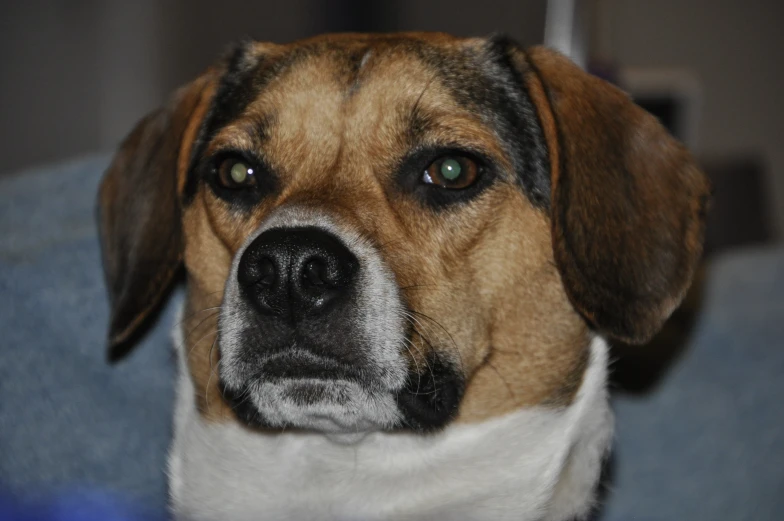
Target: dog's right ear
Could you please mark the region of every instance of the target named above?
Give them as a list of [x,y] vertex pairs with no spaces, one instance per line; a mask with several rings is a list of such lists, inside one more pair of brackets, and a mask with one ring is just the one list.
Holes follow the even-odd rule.
[[211,71],[176,92],[169,104],[145,117],[122,143],[103,179],[98,196],[98,218],[104,270],[111,306],[111,315],[108,337],[109,361],[121,359],[132,347],[135,335],[165,297],[181,265],[183,248],[178,180],[186,174],[192,144],[214,89],[215,75]]

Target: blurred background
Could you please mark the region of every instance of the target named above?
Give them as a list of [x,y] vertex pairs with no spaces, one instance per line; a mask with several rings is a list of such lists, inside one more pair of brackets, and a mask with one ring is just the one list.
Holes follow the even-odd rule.
[[526,45],[545,43],[566,53],[582,67],[621,86],[692,149],[714,184],[705,260],[683,306],[649,347],[615,346],[613,390],[618,420],[618,444],[604,481],[601,520],[784,520],[784,337],[784,29],[784,2],[773,0],[340,0],[327,2],[316,0],[167,0],[28,0],[0,2],[0,332],[5,338],[0,350],[0,520],[3,516],[3,493],[40,500],[78,484],[113,492],[111,497],[82,496],[94,506],[116,508],[115,494],[154,517],[165,511],[165,484],[162,470],[171,415],[171,378],[150,369],[172,365],[167,350],[149,344],[167,344],[172,310],[131,359],[117,368],[106,367],[101,348],[107,315],[93,220],[94,189],[113,149],[144,114],[160,105],[172,91],[219,58],[231,42],[246,38],[284,42],[323,32],[352,31],[437,30],[468,36],[504,32]]

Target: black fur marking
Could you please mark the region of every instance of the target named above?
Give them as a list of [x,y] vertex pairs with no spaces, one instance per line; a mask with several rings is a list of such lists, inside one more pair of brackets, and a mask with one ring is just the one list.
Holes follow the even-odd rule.
[[219,388],[222,396],[228,403],[240,421],[251,427],[264,427],[266,423],[255,405],[248,389],[237,390],[226,385],[221,381],[219,381]]
[[489,39],[490,45],[488,51],[493,61],[501,70],[488,72],[493,78],[493,82],[500,91],[500,104],[496,105],[496,113],[500,114],[503,123],[500,127],[505,141],[512,144],[512,154],[519,180],[534,204],[540,207],[549,209],[551,194],[551,181],[549,153],[537,112],[531,99],[522,72],[513,64],[510,52],[515,49],[524,52],[517,43],[505,36],[496,36]]
[[417,42],[406,45],[426,64],[439,72],[439,78],[451,91],[456,100],[472,111],[484,122],[495,130],[505,145],[512,161],[517,178],[531,202],[539,208],[548,209],[550,204],[550,167],[547,147],[536,111],[528,93],[520,71],[513,65],[510,52],[519,46],[510,39],[503,37],[492,37],[480,52],[468,51],[451,53]]
[[205,149],[218,130],[240,115],[250,102],[254,99],[259,87],[255,82],[251,80],[257,71],[259,65],[251,55],[253,45],[249,42],[240,42],[230,51],[226,64],[226,70],[221,78],[211,105],[203,122],[193,145],[190,166],[183,196],[184,203],[188,204],[195,195],[199,180],[194,167],[203,154]]
[[[255,100],[261,90],[296,61],[306,54],[305,49],[293,51],[280,58],[273,60],[267,57],[253,55],[252,43],[242,42],[234,47],[226,61],[226,68],[217,88],[214,98],[195,140],[183,196],[183,204],[188,205],[192,200],[202,179],[198,166],[203,159],[204,152],[210,142],[221,129],[239,117],[251,102]],[[258,132],[262,138],[266,130],[264,123],[269,123],[272,119],[262,118]]]
[[464,378],[460,374],[452,365],[444,361],[435,352],[431,352],[425,365],[426,368],[422,374],[412,371],[409,375],[406,385],[396,396],[398,407],[403,416],[401,423],[402,428],[412,430],[416,432],[431,432],[442,428],[448,424],[457,414],[465,386]]

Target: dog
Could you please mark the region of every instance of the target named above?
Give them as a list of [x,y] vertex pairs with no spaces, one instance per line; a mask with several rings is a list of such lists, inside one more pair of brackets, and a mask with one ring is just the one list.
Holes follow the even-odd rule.
[[111,307],[108,354],[113,361],[127,354],[182,272],[186,281],[186,300],[175,332],[179,377],[168,472],[173,515],[180,520],[355,520],[422,519],[563,520],[584,518],[593,509],[599,476],[614,430],[606,389],[609,340],[643,344],[655,334],[683,297],[701,254],[709,185],[687,150],[619,89],[586,73],[556,52],[542,47],[524,49],[504,36],[462,39],[444,34],[409,33],[381,35],[331,34],[284,45],[244,41],[215,66],[174,94],[169,104],[142,120],[120,147],[103,180],[98,199],[100,236]]

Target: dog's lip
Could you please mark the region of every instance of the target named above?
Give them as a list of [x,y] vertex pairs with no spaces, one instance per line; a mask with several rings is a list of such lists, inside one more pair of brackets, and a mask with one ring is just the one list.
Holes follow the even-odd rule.
[[360,382],[360,374],[358,370],[335,359],[303,351],[279,354],[268,357],[261,362],[255,374],[256,378],[261,382],[268,381],[300,380],[305,381],[332,381],[339,380]]

